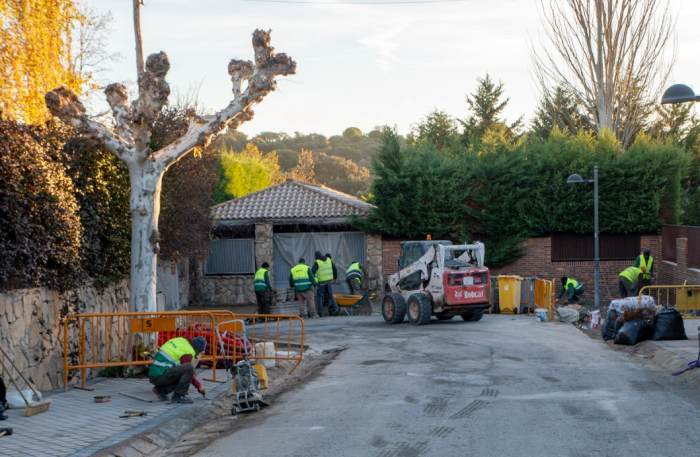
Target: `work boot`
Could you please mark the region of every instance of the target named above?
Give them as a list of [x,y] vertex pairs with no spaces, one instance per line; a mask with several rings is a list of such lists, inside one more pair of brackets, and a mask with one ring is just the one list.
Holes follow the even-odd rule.
[[154,387],[153,389],[153,393],[157,396],[159,401],[167,401],[168,399],[168,395],[162,391],[157,387]]
[[171,401],[172,403],[185,404],[190,404],[194,401],[187,396],[174,393]]
[[4,405],[0,404],[0,421],[5,420],[8,418],[8,417],[4,415],[4,411],[5,411]]

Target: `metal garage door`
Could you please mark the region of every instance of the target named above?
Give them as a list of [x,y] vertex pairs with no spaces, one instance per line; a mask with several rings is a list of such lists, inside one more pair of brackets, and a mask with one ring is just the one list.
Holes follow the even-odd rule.
[[352,261],[366,262],[367,242],[366,234],[362,232],[320,232],[318,233],[282,233],[273,235],[273,276],[272,280],[274,289],[285,289],[289,287],[289,272],[291,267],[296,264],[299,258],[303,257],[309,266],[313,265],[315,251],[319,251],[324,254],[330,253],[338,270],[338,278],[341,283],[339,290],[346,291],[345,278],[345,270]]

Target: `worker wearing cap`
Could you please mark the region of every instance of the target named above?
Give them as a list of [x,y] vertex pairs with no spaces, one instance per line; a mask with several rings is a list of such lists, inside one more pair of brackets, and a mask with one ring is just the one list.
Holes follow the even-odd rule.
[[203,336],[197,336],[190,341],[184,337],[174,337],[161,346],[149,368],[148,375],[150,382],[155,386],[153,391],[162,402],[168,399],[168,394],[173,393],[171,402],[176,403],[193,403],[187,395],[190,383],[194,386],[200,394],[205,395],[205,389],[195,375],[195,367],[198,362],[199,355],[205,351],[207,342]]
[[289,278],[290,287],[294,288],[297,300],[299,301],[299,313],[300,317],[316,318],[319,317],[316,311],[315,298],[314,299],[313,287],[315,283],[315,279],[310,267],[306,264],[304,258],[300,258],[298,264],[291,268]]
[[260,268],[256,272],[254,278],[254,286],[259,315],[260,314],[269,314],[272,303],[272,288],[270,280],[269,264],[267,262],[263,262]]
[[564,276],[566,277],[561,277],[561,281],[562,287],[557,297],[557,302],[565,295],[567,296],[568,304],[572,304],[578,302],[579,297],[583,294],[584,290],[583,284],[576,279],[572,277],[568,277]]
[[360,294],[362,291],[362,286],[363,280],[365,273],[363,268],[361,264],[357,261],[353,261],[346,270],[346,282],[348,285],[351,294]]
[[619,287],[621,298],[635,296],[639,290],[639,286],[642,275],[641,269],[634,266],[631,266],[619,273]]
[[640,288],[651,284],[654,276],[654,258],[651,254],[650,249],[646,248],[636,259],[634,266],[640,269],[642,273],[640,284]]
[[339,311],[333,295],[332,288],[332,282],[337,279],[337,270],[329,253],[324,256],[317,250],[315,256],[315,261],[312,270],[317,284],[316,299],[317,311],[320,315],[327,301],[328,305],[328,313],[334,315]]

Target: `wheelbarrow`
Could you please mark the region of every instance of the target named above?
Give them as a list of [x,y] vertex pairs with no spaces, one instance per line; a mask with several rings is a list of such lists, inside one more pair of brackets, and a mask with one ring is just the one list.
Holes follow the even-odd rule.
[[334,298],[336,303],[339,307],[346,315],[351,316],[360,309],[364,308],[368,310],[371,315],[371,305],[368,299],[368,294],[364,293],[363,295],[339,294],[334,294]]

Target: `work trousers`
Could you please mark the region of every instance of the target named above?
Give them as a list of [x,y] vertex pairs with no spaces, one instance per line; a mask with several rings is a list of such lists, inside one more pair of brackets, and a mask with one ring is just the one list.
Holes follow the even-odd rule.
[[299,302],[299,315],[302,317],[307,316],[311,317],[317,314],[313,289],[308,289],[305,291],[296,291],[296,298]]
[[623,298],[635,296],[637,292],[637,286],[627,279],[620,277],[619,279],[619,283],[620,297]]
[[194,366],[190,363],[186,363],[169,368],[165,373],[164,372],[161,376],[149,378],[150,382],[154,385],[159,392],[166,395],[172,392],[178,395],[183,396],[187,394],[194,375]]
[[273,291],[269,289],[267,290],[258,292],[258,291],[255,292],[258,309],[258,314],[270,314],[270,308],[272,304],[273,298]]
[[318,284],[316,292],[316,304],[320,315],[326,314],[327,315],[329,314],[334,315],[338,313],[338,307],[334,300],[331,283],[327,281],[327,283]]
[[349,288],[350,293],[354,295],[357,295],[362,294],[362,289],[361,282],[360,278],[356,277],[351,277],[353,278],[348,278],[347,277],[346,282]]

